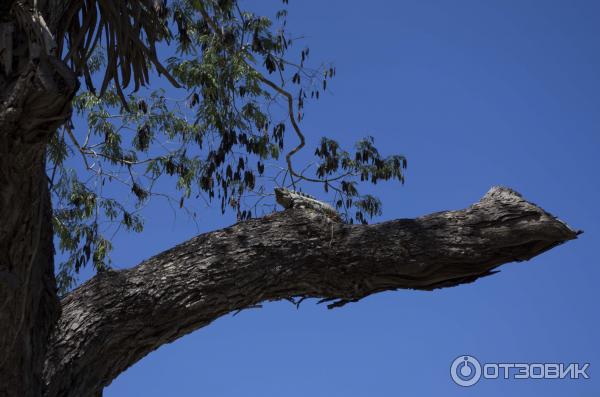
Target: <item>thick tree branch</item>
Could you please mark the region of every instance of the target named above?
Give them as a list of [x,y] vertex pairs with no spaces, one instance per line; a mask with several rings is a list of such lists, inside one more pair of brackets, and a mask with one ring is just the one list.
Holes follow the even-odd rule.
[[210,323],[222,315],[267,301],[298,297],[316,297],[336,300],[333,306],[357,300],[377,292],[402,288],[428,290],[462,284],[490,274],[501,264],[528,259],[577,236],[578,232],[509,189],[493,188],[477,203],[464,210],[441,212],[414,219],[401,219],[373,225],[353,225],[333,223],[323,216],[308,210],[294,209],[239,223],[225,229],[201,235],[156,256],[129,270],[99,274],[62,300],[62,316],[53,336],[45,370],[46,396],[90,396],[98,393],[124,370],[158,347]]

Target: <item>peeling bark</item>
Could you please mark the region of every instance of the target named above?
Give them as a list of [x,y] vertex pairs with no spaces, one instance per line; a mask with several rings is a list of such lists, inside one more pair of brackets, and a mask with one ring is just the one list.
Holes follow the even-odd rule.
[[493,273],[495,268],[504,263],[526,260],[568,240],[575,239],[579,233],[510,189],[493,188],[480,201],[464,210],[441,212],[418,218],[396,220],[373,225],[351,225],[332,222],[322,215],[310,210],[292,209],[237,224],[221,230],[201,235],[145,261],[131,269],[101,273],[62,299],[62,315],[53,334],[45,366],[45,396],[101,396],[102,389],[127,368],[155,349],[211,322],[223,315],[268,301],[301,297],[311,297],[333,300],[332,307],[355,301],[381,291],[400,289],[430,290],[462,284]]

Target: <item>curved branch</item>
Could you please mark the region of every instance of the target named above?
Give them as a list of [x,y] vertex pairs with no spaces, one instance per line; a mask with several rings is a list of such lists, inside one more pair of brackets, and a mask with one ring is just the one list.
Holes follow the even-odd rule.
[[299,144],[286,154],[286,161],[290,174],[294,177],[309,182],[328,183],[342,179],[352,174],[348,172],[332,178],[318,179],[307,177],[302,174],[298,174],[293,168],[291,161],[292,156],[304,148],[306,141],[304,135],[302,133],[294,115],[293,98],[291,94],[280,86],[265,77],[259,72],[254,69],[253,70],[257,73],[259,80],[277,92],[285,97],[288,105],[288,116],[294,130],[300,141]]
[[[281,95],[285,97],[288,107],[288,117],[296,134],[299,139],[299,144],[286,154],[286,161],[292,180],[292,184],[295,185],[293,177],[309,182],[328,183],[344,178],[351,173],[347,173],[328,179],[320,179],[310,178],[296,172],[292,165],[291,158],[304,147],[306,142],[305,137],[300,128],[294,114],[294,106],[292,94],[279,85],[270,80],[252,66],[245,64],[254,71],[261,82],[274,90]],[[216,22],[211,18],[203,4],[200,1],[197,5],[199,11],[205,21],[216,35],[222,38],[222,31]]]
[[87,396],[96,394],[127,368],[158,347],[210,323],[220,316],[269,301],[299,297],[312,297],[335,301],[331,308],[378,292],[403,288],[427,290],[458,285],[494,273],[493,269],[504,263],[525,260],[577,236],[578,232],[511,190],[504,188],[492,188],[480,201],[464,210],[441,212],[414,219],[400,219],[373,225],[353,225],[333,223],[323,216],[310,210],[292,209],[236,224],[227,228],[198,236],[127,270],[99,274],[62,300],[62,316],[53,336],[45,370],[46,396]]

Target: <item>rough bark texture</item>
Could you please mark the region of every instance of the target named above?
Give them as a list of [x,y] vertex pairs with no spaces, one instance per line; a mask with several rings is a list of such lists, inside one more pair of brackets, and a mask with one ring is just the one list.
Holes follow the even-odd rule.
[[356,300],[377,292],[402,288],[426,290],[457,285],[491,274],[495,268],[503,263],[526,260],[568,240],[576,238],[577,232],[509,189],[493,188],[482,200],[464,210],[437,213],[415,219],[396,220],[369,226],[334,223],[324,216],[310,210],[292,209],[234,225],[228,228],[199,236],[154,257],[129,270],[99,274],[63,299],[61,317],[53,334],[45,366],[45,396],[95,396],[119,374],[153,350],[211,322],[224,314],[254,306],[264,301],[301,297],[333,298],[333,306]]
[[527,259],[577,236],[576,231],[508,189],[494,188],[479,202],[464,210],[438,213],[412,220],[397,220],[369,226],[340,224],[313,210],[291,209],[196,237],[126,271],[101,273],[59,302],[54,280],[51,215],[44,155],[51,133],[71,115],[71,100],[78,87],[76,76],[52,53],[54,22],[47,26],[44,19],[59,23],[60,18],[49,18],[49,11],[69,3],[60,0],[36,2],[41,13],[32,9],[33,1],[0,0],[0,397],[96,397],[119,374],[153,350],[215,320],[219,316],[270,300],[310,297],[332,299],[335,307],[377,292],[402,288],[429,290],[469,282],[492,273],[499,264]]
[[49,333],[59,315],[60,306],[55,287],[50,204],[44,158],[46,145],[53,131],[70,115],[72,98],[77,86],[77,80],[60,61],[44,53],[27,30],[35,28],[33,19],[30,26],[18,24],[6,13],[13,1],[1,1],[0,6],[0,126],[0,396],[40,396],[42,391],[41,376]]

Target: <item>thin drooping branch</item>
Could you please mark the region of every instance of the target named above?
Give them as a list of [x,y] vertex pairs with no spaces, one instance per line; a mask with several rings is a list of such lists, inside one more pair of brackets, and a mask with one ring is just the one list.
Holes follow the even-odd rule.
[[62,300],[62,316],[53,335],[45,369],[46,396],[94,396],[127,368],[155,349],[211,322],[228,313],[257,305],[261,302],[300,297],[311,297],[335,300],[333,306],[356,300],[381,291],[400,289],[430,290],[462,284],[493,273],[493,269],[504,263],[525,260],[577,236],[578,232],[509,189],[493,188],[477,203],[463,210],[437,213],[414,219],[395,220],[373,225],[352,225],[334,222],[312,210],[292,209],[236,224],[227,228],[198,236],[127,270],[99,274]]
[[[287,111],[289,120],[299,141],[299,143],[285,155],[286,162],[292,183],[295,187],[294,177],[308,182],[314,182],[327,184],[344,178],[349,175],[348,173],[333,177],[322,179],[316,179],[308,177],[302,174],[298,174],[292,166],[292,157],[306,146],[306,139],[299,126],[294,110],[294,102],[292,94],[281,86],[277,84],[266,77],[254,67],[248,64],[245,64],[253,70],[260,81],[284,97],[287,104]],[[200,1],[197,6],[201,15],[213,32],[216,35],[223,39],[223,35],[222,30],[215,21],[211,18],[203,4]]]

